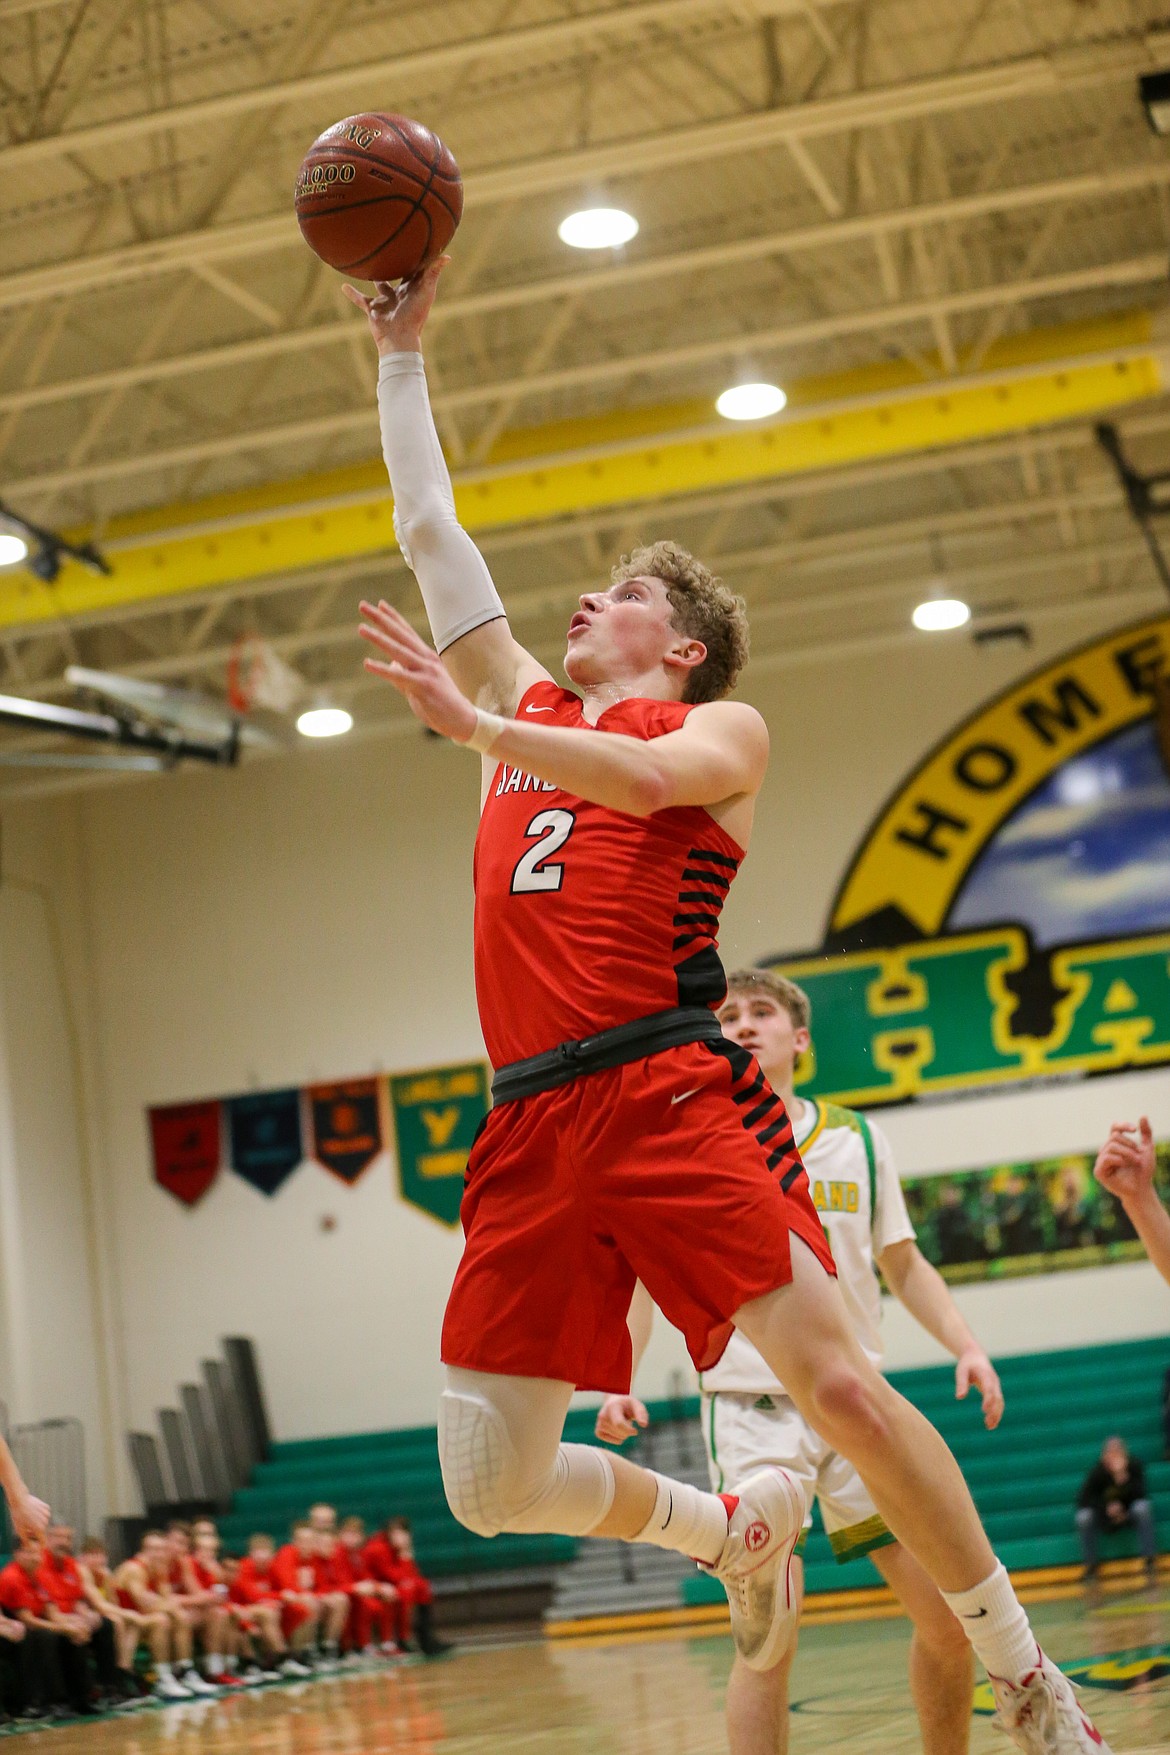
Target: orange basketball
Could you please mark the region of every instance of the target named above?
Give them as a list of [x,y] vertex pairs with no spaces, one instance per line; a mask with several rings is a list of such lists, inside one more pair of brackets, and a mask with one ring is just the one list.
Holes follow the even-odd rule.
[[313,251],[334,269],[366,280],[396,280],[409,277],[446,248],[462,215],[463,191],[458,165],[441,140],[421,123],[396,114],[366,113],[343,119],[318,136],[304,159],[295,186],[295,207],[301,231]]

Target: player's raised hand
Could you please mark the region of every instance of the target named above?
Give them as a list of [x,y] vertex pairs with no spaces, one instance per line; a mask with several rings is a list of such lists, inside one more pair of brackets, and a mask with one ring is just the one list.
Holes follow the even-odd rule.
[[599,1410],[595,1424],[595,1435],[602,1441],[613,1444],[622,1444],[640,1428],[645,1429],[649,1424],[649,1415],[644,1403],[631,1395],[615,1395],[607,1397]]
[[344,295],[366,315],[379,353],[421,351],[421,334],[434,301],[439,277],[450,260],[447,255],[441,255],[411,278],[398,282],[375,282],[375,293],[370,297],[348,283],[343,286]]
[[365,668],[391,682],[405,697],[413,713],[432,730],[461,744],[471,737],[477,725],[476,710],[456,686],[436,652],[397,610],[383,600],[376,605],[362,601],[360,635],[384,655],[380,658],[365,658]]
[[1155,1171],[1155,1150],[1151,1127],[1147,1117],[1142,1117],[1136,1127],[1130,1123],[1115,1123],[1094,1165],[1094,1176],[1101,1185],[1123,1202],[1138,1199],[1153,1186]]
[[1005,1404],[1003,1391],[998,1375],[987,1354],[980,1347],[966,1349],[959,1357],[956,1368],[956,1399],[965,1399],[971,1386],[980,1393],[985,1427],[992,1431],[1001,1421]]

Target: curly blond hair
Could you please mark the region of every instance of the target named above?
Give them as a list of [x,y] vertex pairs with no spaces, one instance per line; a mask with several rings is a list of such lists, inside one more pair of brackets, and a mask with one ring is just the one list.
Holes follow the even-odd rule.
[[745,602],[681,545],[667,539],[636,548],[612,567],[611,578],[614,585],[642,575],[662,579],[673,610],[673,624],[679,632],[703,642],[707,649],[706,658],[688,674],[682,700],[689,705],[721,699],[731,691],[748,657],[749,637]]
[[771,998],[788,1013],[794,1028],[809,1028],[811,1019],[811,1002],[806,992],[790,979],[765,968],[751,967],[733,971],[727,977],[728,997],[753,992],[762,992]]

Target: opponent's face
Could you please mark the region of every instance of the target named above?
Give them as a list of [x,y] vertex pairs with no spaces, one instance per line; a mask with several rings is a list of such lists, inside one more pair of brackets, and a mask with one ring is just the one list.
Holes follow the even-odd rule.
[[673,610],[663,580],[652,576],[637,576],[600,592],[584,594],[569,626],[564,671],[570,681],[581,686],[637,680],[664,667],[677,678],[680,698],[686,675],[706,657],[706,646],[673,627]]
[[342,1527],[340,1537],[343,1547],[352,1552],[357,1552],[364,1544],[364,1530],[352,1527]]
[[249,1555],[255,1566],[260,1572],[264,1573],[268,1571],[274,1558],[274,1550],[270,1542],[258,1542],[249,1544]]
[[170,1549],[167,1538],[160,1533],[146,1535],[143,1541],[141,1556],[148,1571],[156,1577],[165,1573],[169,1565]]
[[747,990],[742,992],[732,992],[717,1013],[724,1035],[753,1054],[770,1082],[786,1086],[791,1082],[797,1062],[810,1046],[810,1034],[807,1028],[795,1026],[787,1009],[766,992]]

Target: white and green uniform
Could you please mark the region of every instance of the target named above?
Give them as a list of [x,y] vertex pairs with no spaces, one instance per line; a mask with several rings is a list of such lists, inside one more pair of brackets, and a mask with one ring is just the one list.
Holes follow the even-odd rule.
[[[808,1529],[814,1495],[819,1500],[825,1527],[838,1562],[855,1558],[894,1540],[875,1508],[853,1465],[824,1442],[797,1410],[778,1378],[746,1336],[735,1330],[720,1363],[700,1376],[703,1427],[713,1490],[726,1492],[761,1467],[781,1465],[797,1476],[805,1489]],[[830,1104],[798,1099],[793,1105],[793,1130],[809,1178],[810,1192],[831,1244],[846,1305],[861,1347],[878,1367],[882,1362],[880,1289],[874,1259],[892,1244],[915,1237],[889,1143],[880,1129],[856,1112]]]

